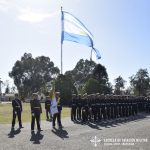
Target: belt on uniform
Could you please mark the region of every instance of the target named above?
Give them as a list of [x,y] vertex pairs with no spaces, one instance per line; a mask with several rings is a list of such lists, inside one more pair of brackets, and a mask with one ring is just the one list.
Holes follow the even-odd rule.
[[33,107],[36,108],[40,109],[40,107]]
[[20,108],[20,106],[16,106],[14,107]]

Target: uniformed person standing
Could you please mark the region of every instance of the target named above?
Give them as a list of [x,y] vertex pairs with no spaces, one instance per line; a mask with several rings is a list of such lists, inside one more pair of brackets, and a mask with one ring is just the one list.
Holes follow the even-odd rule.
[[100,121],[101,117],[100,114],[101,116],[100,104],[99,97],[99,93],[96,93],[96,99],[95,97],[96,101],[96,105],[95,103],[96,107],[96,116],[97,118],[96,117],[97,121]]
[[77,98],[77,119],[80,120],[81,120],[81,111],[82,105],[81,100],[81,96],[80,94]]
[[13,113],[12,126],[12,131],[14,128],[16,119],[16,115],[18,117],[19,127],[19,128],[23,128],[21,118],[22,108],[22,104],[20,98],[19,100],[19,95],[17,94],[15,94],[15,96],[14,100],[12,100]]
[[102,103],[101,106],[102,104],[101,109],[103,110],[101,110],[103,118],[103,120],[106,120],[106,108],[107,96],[103,96],[102,101],[101,99]]
[[85,95],[83,95],[82,101],[83,101],[82,114],[82,122],[85,123],[88,121],[88,108],[87,105],[88,107],[87,102],[87,98],[86,100]]
[[77,105],[77,99],[75,94],[73,94],[72,97],[71,110],[71,119],[72,121],[76,121],[77,117],[76,118]]
[[38,95],[35,93],[33,93],[33,100],[30,101],[31,111],[32,118],[31,123],[31,131],[33,132],[34,131],[35,121],[36,119],[37,127],[38,131],[42,131],[40,125],[40,116],[42,112],[42,109],[40,101],[38,99]]
[[50,122],[52,118],[50,110],[51,103],[50,96],[46,96],[45,102],[45,106],[46,114],[47,122],[50,118]]
[[85,106],[85,121],[87,122],[89,119],[89,101],[87,93],[82,96],[84,96]]

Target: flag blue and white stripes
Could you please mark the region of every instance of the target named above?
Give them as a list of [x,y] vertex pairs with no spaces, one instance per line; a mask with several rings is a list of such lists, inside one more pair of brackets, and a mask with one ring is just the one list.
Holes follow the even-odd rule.
[[100,59],[101,57],[99,51],[94,48],[93,43],[93,36],[83,24],[81,21],[80,21],[75,17],[71,14],[67,12],[62,11],[62,35],[61,42],[63,43],[64,40],[69,41],[75,42],[78,43],[83,44],[89,47],[93,47],[91,48],[95,51],[97,59]]

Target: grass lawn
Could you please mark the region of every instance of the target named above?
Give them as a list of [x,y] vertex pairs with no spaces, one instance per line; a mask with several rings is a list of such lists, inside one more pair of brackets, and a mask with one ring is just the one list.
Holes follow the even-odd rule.
[[[12,121],[12,105],[10,104],[0,104],[0,124],[10,124]],[[22,103],[23,107],[22,118],[22,122],[30,122],[31,120],[31,115],[30,104],[28,103]],[[62,117],[69,117],[70,115],[70,108],[64,107],[63,106],[62,113]],[[42,121],[43,120],[46,120],[46,115],[44,105],[44,103],[42,103],[42,112],[43,112],[41,116]]]

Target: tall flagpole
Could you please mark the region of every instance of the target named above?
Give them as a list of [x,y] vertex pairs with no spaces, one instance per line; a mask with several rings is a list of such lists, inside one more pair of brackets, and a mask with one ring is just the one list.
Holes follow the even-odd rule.
[[63,9],[61,5],[61,73],[62,75],[63,73],[63,59],[62,61],[63,53],[62,55],[63,51],[62,49],[63,47],[62,48],[63,40],[63,10],[62,9]]
[[92,61],[92,53],[93,49],[91,49],[91,52],[90,61]]

